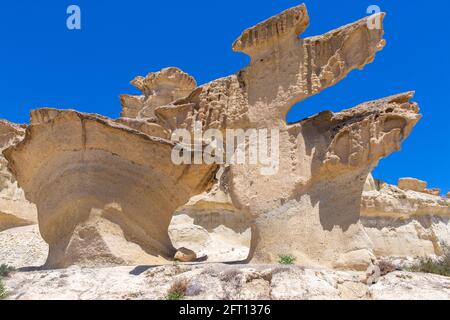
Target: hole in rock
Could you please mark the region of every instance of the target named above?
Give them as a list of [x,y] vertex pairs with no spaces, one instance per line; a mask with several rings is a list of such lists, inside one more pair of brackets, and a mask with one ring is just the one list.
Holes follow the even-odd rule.
[[323,111],[329,110],[335,112],[341,111],[343,108],[344,102],[338,99],[334,100],[329,97],[324,97],[322,92],[318,95],[314,96],[308,98],[293,105],[287,115],[286,118],[287,123],[290,124],[296,123],[311,117]]
[[181,207],[175,213],[169,227],[169,235],[173,245],[176,248],[184,247],[192,250],[196,253],[199,260],[211,262],[238,262],[247,259],[250,250],[251,234],[250,224],[243,214],[229,206],[222,208],[204,206],[198,205]]

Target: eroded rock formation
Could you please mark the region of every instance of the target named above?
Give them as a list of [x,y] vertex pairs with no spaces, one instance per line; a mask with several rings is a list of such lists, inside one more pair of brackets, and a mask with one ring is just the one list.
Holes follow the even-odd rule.
[[15,179],[7,169],[7,161],[3,156],[1,152],[8,147],[17,143],[25,136],[25,126],[17,125],[0,119],[0,231],[15,227],[24,226],[37,223],[37,214],[35,206],[26,200],[23,191],[18,187]]
[[[301,263],[315,263],[337,267],[364,269],[372,258],[370,241],[359,222],[360,210],[360,199],[367,176],[380,159],[399,149],[401,141],[408,136],[412,128],[419,119],[417,106],[410,102],[411,94],[403,94],[397,96],[367,103],[352,109],[338,113],[325,112],[289,127],[282,135],[280,157],[280,171],[274,176],[256,179],[258,172],[251,168],[235,167],[230,170],[232,184],[230,188],[234,204],[241,208],[245,208],[255,216],[254,222],[253,259],[257,261],[274,261],[282,254],[293,253]],[[283,234],[289,234],[290,241],[279,241]]]
[[149,73],[146,77],[138,76],[130,82],[144,94],[140,96],[121,95],[122,113],[122,117],[127,118],[150,118],[155,117],[155,108],[166,105],[181,98],[188,96],[197,85],[195,79],[189,75],[176,68],[166,68],[159,72]]
[[[426,186],[426,182],[416,183],[414,179],[407,179],[413,182],[406,188],[404,178],[398,182],[405,189],[384,183],[363,193],[361,211],[361,220],[369,237],[372,241],[374,253],[379,257],[397,257],[401,258],[416,257],[439,256],[443,253],[442,244],[450,244],[450,200],[439,196],[427,194],[423,192]],[[413,191],[413,189],[422,191]]]
[[52,109],[41,109],[32,112],[31,123],[22,142],[4,152],[9,162],[9,168],[15,175],[29,200],[37,205],[41,235],[50,247],[46,266],[51,267],[63,267],[73,264],[95,264],[100,265],[117,264],[160,263],[173,256],[175,250],[172,246],[167,231],[173,212],[191,197],[205,189],[209,183],[213,166],[177,166],[172,164],[170,157],[174,142],[150,136],[100,116]]
[[218,182],[213,186],[211,190],[202,194],[195,196],[185,205],[177,210],[169,227],[169,235],[175,247],[187,247],[195,251],[197,256],[210,262],[230,262],[243,261],[248,258],[251,238],[251,222],[248,216],[235,208],[223,180],[223,169],[220,169],[217,175]]
[[[370,240],[359,219],[361,196],[367,176],[380,159],[397,150],[420,118],[418,107],[411,101],[413,93],[405,93],[371,102],[337,113],[326,111],[290,126],[286,122],[286,115],[293,105],[339,82],[353,69],[363,69],[385,45],[383,28],[372,28],[372,19],[382,21],[384,14],[377,14],[319,36],[304,39],[298,38],[310,22],[305,5],[301,5],[285,11],[243,32],[233,45],[233,50],[246,53],[251,57],[250,65],[233,75],[197,87],[193,78],[175,67],[134,79],[132,83],[143,92],[141,96],[122,96],[122,118],[114,121],[101,116],[51,109],[41,109],[33,112],[24,140],[4,152],[10,168],[29,200],[37,205],[41,232],[50,249],[47,266],[58,267],[74,264],[125,264],[162,261],[176,253],[168,237],[168,226],[173,212],[195,195],[209,191],[212,184],[220,185],[233,210],[240,213],[252,225],[252,239],[249,260],[256,262],[275,262],[282,253],[294,255],[298,263],[365,270],[374,258]],[[214,165],[176,165],[170,160],[171,149],[179,143],[168,141],[175,129],[187,129],[192,132],[199,121],[202,129],[277,129],[279,133],[279,162],[271,175],[262,175],[261,164],[228,165],[218,182],[214,177],[218,168]]]

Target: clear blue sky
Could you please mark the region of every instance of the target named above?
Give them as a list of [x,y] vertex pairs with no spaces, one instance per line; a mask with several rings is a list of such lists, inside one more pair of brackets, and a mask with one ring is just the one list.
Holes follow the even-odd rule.
[[[118,118],[120,110],[118,96],[122,93],[138,93],[128,82],[134,77],[169,66],[177,66],[194,76],[200,84],[236,72],[249,62],[245,55],[231,52],[231,44],[244,29],[302,1],[288,0],[229,0],[225,1],[205,0],[177,1],[129,0],[124,1],[100,0],[41,0],[37,1],[5,0],[0,3],[0,117],[16,122],[27,123],[30,109],[42,107],[72,108]],[[374,175],[394,184],[399,177],[412,176],[428,181],[431,187],[439,187],[448,192],[450,188],[450,2],[441,0],[418,1],[412,0],[305,0],[311,17],[311,25],[304,36],[317,35],[365,16],[367,7],[375,3],[388,14],[385,23],[387,46],[363,72],[355,71],[338,85],[296,106],[289,116],[289,121],[329,109],[335,111],[353,106],[362,102],[405,91],[417,90],[416,100],[420,103],[424,117],[403,146],[401,151],[382,161]],[[69,31],[66,27],[66,8],[72,4],[80,5],[82,12],[82,31]]]

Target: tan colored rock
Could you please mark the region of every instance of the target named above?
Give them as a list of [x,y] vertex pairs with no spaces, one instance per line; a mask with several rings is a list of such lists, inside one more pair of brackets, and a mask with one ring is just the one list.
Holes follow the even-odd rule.
[[0,264],[6,264],[15,267],[16,269],[23,268],[38,268],[44,266],[48,253],[48,245],[42,238],[40,234],[38,224],[31,225],[20,227],[17,226],[0,232]]
[[448,193],[447,194],[447,198],[450,199],[450,192]]
[[371,191],[375,191],[380,190],[386,186],[386,184],[384,181],[377,179],[376,179],[371,175],[373,174],[369,174],[369,175],[364,186],[364,191],[366,192]]
[[273,128],[287,128],[285,120],[287,114],[294,104],[316,94],[340,81],[352,70],[361,69],[368,63],[372,62],[376,53],[384,47],[383,29],[368,29],[368,18],[364,19],[317,37],[302,39],[298,37],[310,22],[305,5],[300,5],[284,12],[247,30],[238,38],[233,46],[234,51],[243,51],[252,57],[251,64],[234,75],[212,81],[194,90],[188,97],[177,100],[165,106],[155,108],[155,114],[172,128],[191,128],[196,120],[201,120],[205,129],[210,128],[256,128],[260,127]]
[[234,207],[229,196],[226,192],[226,187],[221,179],[222,170],[220,170],[217,177],[219,180],[210,191],[193,197],[187,204],[177,210],[169,227],[169,235],[175,247],[186,247],[195,251],[198,257],[204,257],[209,262],[233,262],[246,260],[249,254],[251,236],[250,219]]
[[[410,101],[414,94],[406,93],[367,103],[339,113],[324,112],[296,124],[286,125],[286,115],[293,105],[339,82],[352,70],[360,69],[374,60],[375,54],[384,47],[383,29],[368,28],[372,18],[383,19],[384,14],[369,17],[319,36],[303,39],[298,38],[310,22],[305,5],[301,5],[285,11],[243,32],[233,45],[233,50],[245,52],[251,57],[251,64],[234,75],[213,81],[193,90],[187,97],[154,108],[154,114],[169,131],[181,128],[193,130],[195,121],[201,121],[203,129],[263,128],[280,130],[280,157],[279,170],[272,176],[262,176],[260,165],[231,165],[226,177],[230,197],[235,208],[252,219],[252,247],[249,260],[261,262],[277,262],[279,254],[293,254],[299,263],[332,266],[344,255],[356,258],[359,266],[359,256],[372,257],[370,240],[359,221],[360,199],[367,176],[380,159],[397,150],[420,118],[417,105]],[[347,266],[355,265],[343,257]]]
[[381,276],[381,271],[378,265],[371,265],[367,270],[365,276],[365,283],[370,286],[371,285],[377,283]]
[[406,220],[416,217],[439,216],[443,217],[450,216],[450,201],[442,197],[428,194],[422,192],[418,192],[407,190],[406,191],[392,185],[385,185],[381,190],[364,191],[361,206],[361,213],[363,217],[376,217],[397,219]]
[[158,123],[158,120],[154,118],[137,119],[133,118],[120,118],[114,121],[117,123],[122,124],[139,131],[147,135],[154,137],[166,139],[170,139],[170,132]]
[[[244,166],[231,168],[232,183],[230,188],[234,205],[243,210],[247,209],[256,217],[253,232],[256,236],[252,245],[254,261],[275,261],[280,254],[288,252],[296,256],[298,263],[317,264],[331,266],[340,259],[341,255],[367,250],[366,257],[370,256],[371,243],[359,221],[361,196],[367,176],[380,159],[399,149],[401,141],[406,138],[419,118],[417,106],[409,101],[411,94],[404,94],[368,103],[340,113],[325,112],[290,127],[288,131],[281,133],[280,169],[277,174],[266,179],[260,177],[257,169]],[[278,241],[289,234],[287,241]],[[344,264],[351,267],[353,263],[348,261]],[[360,265],[357,258],[356,265]],[[271,187],[266,187],[269,182]]]
[[337,269],[346,270],[365,271],[370,268],[375,261],[375,257],[370,250],[364,249],[359,250],[355,250],[347,253],[341,254],[338,260],[333,264],[333,268]]
[[377,186],[375,180],[372,175],[373,174],[369,174],[369,175],[366,180],[364,187],[364,191],[372,191],[377,190]]
[[450,285],[450,278],[429,274],[398,272],[391,273],[382,278],[374,285],[369,288],[370,296],[375,300],[446,300],[450,299],[449,291]]
[[424,192],[426,187],[427,187],[427,182],[423,181],[413,178],[403,178],[399,179],[398,184],[399,188],[403,190],[410,190],[420,192]]
[[151,118],[155,117],[154,111],[156,107],[163,106],[181,98],[187,97],[196,86],[196,82],[194,78],[177,68],[167,68],[158,72],[150,73],[145,77],[138,76],[130,82],[144,94],[140,96],[121,95],[122,113],[122,117],[135,118]]
[[2,156],[2,151],[10,146],[19,142],[25,136],[25,126],[14,124],[4,120],[0,120],[0,231],[16,227],[24,226],[37,223],[37,214],[35,206],[27,201],[22,190],[17,185],[17,183],[12,175],[7,169],[7,160]]
[[433,189],[425,189],[424,192],[425,193],[436,196],[440,196],[441,194],[441,189],[435,188],[431,188]]
[[169,227],[169,235],[174,246],[177,247],[185,246],[195,251],[198,257],[203,257],[209,262],[233,262],[246,260],[249,254],[251,235],[251,231],[248,219],[238,214],[238,212],[222,210],[218,209],[207,211],[193,209],[186,213],[182,207],[181,211],[176,212]]
[[[84,265],[94,261],[100,265],[121,264],[139,264],[143,252],[147,254],[146,262],[160,263],[166,259],[171,259],[175,252],[167,232],[173,212],[191,197],[207,188],[215,170],[214,166],[173,165],[171,161],[171,151],[175,144],[161,138],[150,136],[101,116],[80,113],[68,110],[40,109],[32,112],[31,123],[22,142],[4,151],[10,169],[15,175],[19,184],[25,190],[26,198],[37,204],[41,234],[50,247],[46,267],[65,267],[74,263]],[[105,221],[101,224],[89,222],[93,219]]]
[[144,300],[157,300],[166,299],[169,290],[173,283],[183,280],[188,283],[186,299],[201,300],[299,300],[383,300],[387,299],[416,300],[450,300],[450,279],[438,275],[402,272],[394,272],[381,277],[375,285],[366,285],[359,280],[364,274],[360,272],[345,272],[322,269],[306,269],[296,266],[285,267],[281,268],[276,265],[238,265],[228,266],[223,264],[203,265],[162,266],[149,268],[135,267],[84,268],[74,267],[58,270],[39,270],[27,272],[17,272],[2,281],[9,293],[8,299],[15,300]]
[[[175,67],[134,79],[132,83],[144,93],[141,97],[122,96],[123,118],[115,121],[100,116],[50,109],[42,109],[34,112],[24,141],[6,150],[9,167],[25,191],[28,199],[37,204],[42,235],[50,246],[48,266],[63,266],[83,260],[83,256],[89,256],[88,261],[97,261],[93,254],[98,253],[108,263],[132,263],[134,259],[124,259],[122,253],[117,254],[105,239],[111,234],[121,231],[126,239],[140,246],[157,263],[175,253],[167,232],[172,213],[195,195],[207,191],[214,182],[215,166],[175,166],[170,159],[170,151],[177,143],[164,139],[179,128],[194,131],[194,124],[200,121],[202,130],[263,128],[279,130],[279,161],[263,168],[262,164],[231,165],[223,175],[226,186],[225,194],[234,210],[251,220],[252,236],[249,260],[257,262],[275,262],[281,253],[293,255],[299,264],[365,269],[373,261],[372,244],[359,219],[361,197],[367,177],[379,160],[398,150],[420,118],[418,106],[411,101],[413,93],[405,93],[370,102],[336,113],[326,111],[297,123],[288,125],[284,119],[293,105],[341,81],[350,72],[372,62],[385,43],[383,29],[369,28],[372,18],[383,19],[384,14],[368,17],[320,36],[300,39],[300,35],[310,23],[305,5],[301,5],[285,11],[243,32],[233,45],[235,51],[244,52],[251,57],[250,65],[233,75],[213,81],[197,88],[194,79]],[[105,219],[119,227],[101,228],[90,224],[91,219]],[[217,202],[200,200],[196,205],[215,206]]]
[[441,243],[450,243],[450,200],[420,192],[402,190],[395,186],[387,185],[379,190],[365,191],[362,196],[361,209],[361,220],[368,235],[372,242],[374,254],[378,257],[419,257],[438,256],[442,254]]
[[174,259],[175,261],[186,262],[193,262],[197,260],[197,256],[195,252],[189,249],[182,247],[184,248],[179,248],[175,254]]

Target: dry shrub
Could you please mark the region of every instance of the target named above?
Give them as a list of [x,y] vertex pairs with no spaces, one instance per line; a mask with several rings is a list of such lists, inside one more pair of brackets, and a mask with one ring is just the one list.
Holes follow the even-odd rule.
[[397,270],[396,266],[389,261],[387,260],[381,260],[378,264],[378,266],[380,270],[381,276],[384,276],[388,274]]
[[179,279],[174,282],[168,291],[167,300],[183,300],[186,294],[187,289],[189,284],[188,280],[184,279]]

